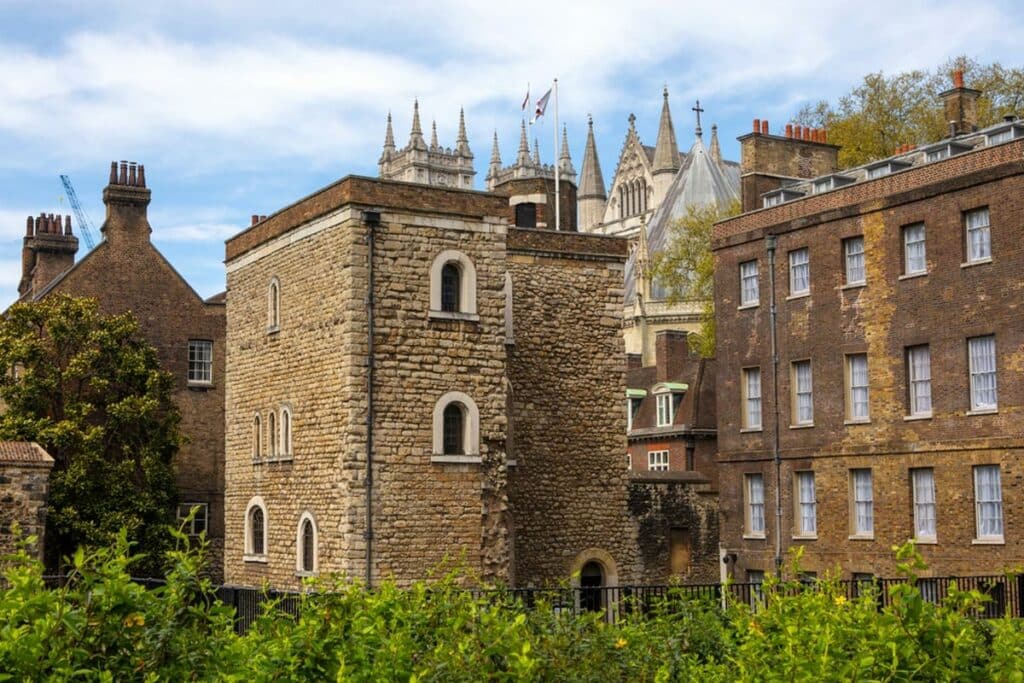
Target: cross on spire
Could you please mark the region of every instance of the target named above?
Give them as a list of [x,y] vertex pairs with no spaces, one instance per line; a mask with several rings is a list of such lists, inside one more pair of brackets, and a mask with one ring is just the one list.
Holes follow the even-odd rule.
[[692,111],[696,112],[696,133],[699,137],[702,133],[701,124],[700,118],[701,114],[706,110],[702,109],[698,98],[696,102],[696,106],[692,108]]

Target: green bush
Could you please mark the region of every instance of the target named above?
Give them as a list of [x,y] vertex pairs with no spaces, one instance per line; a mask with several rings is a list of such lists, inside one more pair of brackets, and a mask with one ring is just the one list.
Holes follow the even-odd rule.
[[826,579],[814,584],[768,581],[754,606],[729,599],[726,605],[690,601],[679,594],[646,604],[621,602],[614,625],[596,613],[573,614],[544,603],[526,606],[500,590],[475,595],[462,588],[456,574],[402,589],[387,581],[372,592],[335,576],[307,584],[293,616],[269,601],[246,635],[235,635],[232,610],[214,600],[214,587],[201,577],[205,545],[189,548],[187,536],[176,532],[177,548],[169,553],[167,583],[151,590],[131,582],[128,570],[134,560],[124,533],[112,548],[77,552],[70,561],[73,571],[61,587],[47,588],[40,564],[22,552],[6,558],[0,602],[0,680],[165,681],[196,680],[263,681],[703,681],[1024,681],[1024,630],[1019,620],[975,618],[986,596],[952,587],[941,606],[925,601],[913,583],[921,562],[911,545],[897,552],[908,583],[891,589],[891,605],[880,612],[872,589],[850,601],[836,581]]

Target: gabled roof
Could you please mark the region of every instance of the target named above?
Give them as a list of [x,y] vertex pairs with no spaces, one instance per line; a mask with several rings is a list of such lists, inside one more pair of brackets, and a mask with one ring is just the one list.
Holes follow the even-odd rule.
[[[652,256],[664,250],[668,245],[671,222],[686,215],[689,206],[703,207],[713,204],[724,207],[739,198],[740,182],[739,164],[727,161],[717,162],[705,147],[702,138],[699,134],[669,187],[663,201],[654,213],[647,227],[649,251]],[[635,300],[636,284],[634,276],[636,256],[634,251],[626,265],[625,296],[627,304]],[[655,299],[664,298],[665,294],[655,283],[652,293]]]
[[20,464],[53,465],[54,459],[38,444],[33,442],[17,441],[0,441],[0,463],[7,464]]

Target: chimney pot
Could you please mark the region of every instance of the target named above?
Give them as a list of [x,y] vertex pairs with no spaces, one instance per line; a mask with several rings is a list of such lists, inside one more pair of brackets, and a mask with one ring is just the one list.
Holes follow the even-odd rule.
[[760,131],[760,120],[759,118],[755,118],[754,120],[753,118],[753,132],[755,133],[759,133]]
[[823,144],[827,144],[828,140],[827,133],[827,129],[823,128],[821,130],[821,141]]
[[32,237],[34,233],[34,222],[32,217],[28,215],[27,219],[26,230],[26,237]]
[[769,134],[769,123],[767,119],[761,121],[761,133],[765,135]]
[[787,123],[785,127],[785,135],[788,139],[793,137],[793,126],[791,123]]
[[794,136],[797,140],[802,138],[802,126],[798,124],[794,126]]
[[251,216],[251,225],[256,225],[259,220],[259,216],[255,214],[254,214],[252,215]]
[[131,186],[137,186],[137,169],[135,163],[129,163],[129,175],[128,184]]
[[260,215],[260,220],[261,222],[265,220],[266,220],[267,216],[268,215]]
[[138,186],[142,188],[146,188],[146,184],[145,173],[143,164],[138,164]]
[[65,219],[65,223],[64,234],[67,236],[72,236],[71,216],[66,214]]
[[127,185],[127,161],[122,160],[120,163],[120,169],[118,181],[118,184],[123,185]]
[[116,161],[111,161],[111,167],[109,180],[109,184],[113,185],[117,183],[117,165]]
[[953,82],[954,88],[963,88],[964,86],[963,69],[956,69],[953,73]]

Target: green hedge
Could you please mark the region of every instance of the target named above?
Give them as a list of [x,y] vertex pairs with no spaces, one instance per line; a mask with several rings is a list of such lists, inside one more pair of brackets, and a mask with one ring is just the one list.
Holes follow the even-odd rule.
[[[976,592],[960,592],[952,587],[943,605],[928,604],[911,583],[892,589],[892,605],[879,613],[874,595],[848,601],[838,586],[823,580],[815,590],[802,589],[798,583],[767,583],[756,611],[745,605],[722,606],[670,599],[645,614],[625,614],[612,626],[596,614],[568,615],[540,605],[526,611],[509,600],[475,596],[459,587],[455,576],[402,589],[388,582],[371,592],[339,579],[325,580],[301,598],[297,617],[269,606],[243,637],[234,634],[232,610],[214,600],[214,586],[200,576],[203,554],[178,533],[179,548],[170,554],[166,586],[148,590],[130,581],[130,552],[124,534],[114,548],[78,552],[72,560],[73,573],[64,587],[47,588],[40,565],[23,553],[5,558],[4,586],[0,596],[0,680],[169,681],[196,680],[259,681],[736,681],[912,680],[933,681],[1024,681],[1024,630],[1018,620],[979,620],[971,616],[986,598]],[[898,550],[904,571],[911,575],[921,564],[912,547]]]

